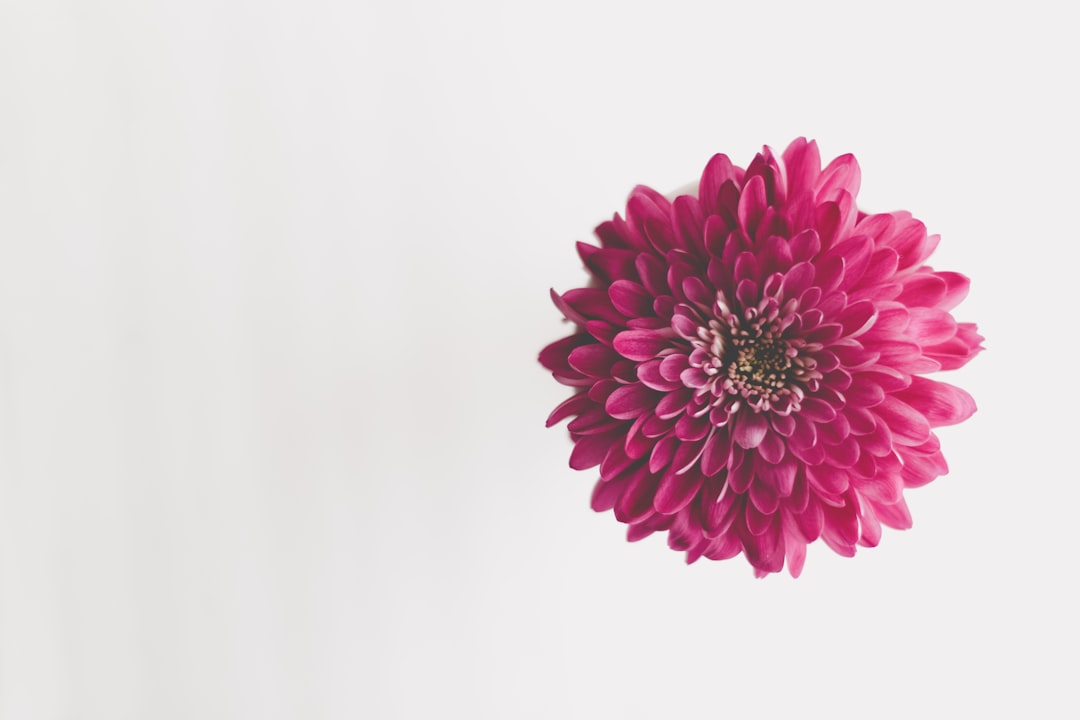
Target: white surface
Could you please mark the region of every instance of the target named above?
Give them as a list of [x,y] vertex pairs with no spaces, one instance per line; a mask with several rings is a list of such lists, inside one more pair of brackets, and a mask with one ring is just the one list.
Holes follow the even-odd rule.
[[[318,718],[1063,717],[1077,714],[1076,515],[1075,253],[1078,148],[1073,23],[1046,1],[968,14],[952,4],[833,5],[598,3],[68,2],[29,0],[0,3],[0,718]],[[593,474],[569,471],[565,429],[543,430],[545,414],[566,394],[534,362],[539,348],[564,332],[546,294],[584,281],[573,247],[640,182],[666,191],[695,176],[717,150],[745,164],[763,142],[780,148],[798,134],[816,137],[828,158],[851,150],[863,164],[863,207],[910,209],[944,238],[934,264],[974,278],[959,318],[979,322],[989,350],[951,378],[975,394],[981,409],[968,424],[941,432],[952,474],[908,495],[917,526],[848,561],[813,545],[802,579],[754,580],[744,560],[687,566],[656,537],[630,546],[615,520],[587,509]]]

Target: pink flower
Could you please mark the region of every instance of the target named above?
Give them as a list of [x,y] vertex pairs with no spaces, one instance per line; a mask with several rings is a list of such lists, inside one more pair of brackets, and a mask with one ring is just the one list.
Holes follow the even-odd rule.
[[548,427],[566,418],[574,445],[569,466],[581,470],[600,466],[591,506],[629,525],[629,541],[667,530],[669,547],[687,553],[687,561],[728,559],[743,552],[759,577],[787,568],[797,578],[803,567],[807,544],[820,538],[841,556],[880,542],[882,524],[902,530],[912,525],[903,490],[924,485],[948,470],[933,428],[964,421],[976,408],[967,392],[922,374],[961,367],[982,349],[975,324],[957,322],[949,312],[967,295],[969,280],[960,273],[935,271],[924,263],[939,241],[906,211],[868,215],[855,207],[861,172],[853,155],[839,156],[822,170],[817,145],[800,137],[777,158],[767,146],[744,171],[719,154],[704,168],[697,194],[668,199],[647,187],[636,187],[627,201],[626,220],[617,215],[595,229],[601,246],[578,243],[578,251],[591,277],[590,286],[551,296],[575,332],[542,350],[539,361],[575,393],[550,414]]

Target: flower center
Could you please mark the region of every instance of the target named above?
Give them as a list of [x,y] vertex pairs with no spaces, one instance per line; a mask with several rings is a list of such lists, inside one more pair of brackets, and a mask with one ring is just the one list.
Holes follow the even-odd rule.
[[789,370],[792,366],[792,359],[796,354],[783,339],[774,337],[769,332],[761,337],[732,337],[730,341],[732,358],[727,367],[727,376],[739,393],[747,392],[765,396],[771,396],[786,389],[790,383]]
[[793,311],[783,313],[774,297],[766,297],[757,305],[733,313],[722,293],[718,294],[711,316],[687,309],[686,319],[694,318],[697,332],[684,334],[694,347],[688,359],[691,370],[683,375],[684,382],[694,389],[701,412],[708,412],[715,423],[722,424],[743,405],[757,412],[772,412],[783,415],[798,411],[807,392],[817,392],[821,376],[813,353],[821,347],[797,336],[785,337],[796,318]]

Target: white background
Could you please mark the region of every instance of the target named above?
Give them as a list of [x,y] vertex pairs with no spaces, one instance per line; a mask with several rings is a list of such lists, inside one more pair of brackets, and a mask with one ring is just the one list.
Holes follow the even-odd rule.
[[[1077,662],[1076,274],[1078,167],[1075,24],[1049,2],[889,4],[485,2],[80,2],[0,1],[0,718],[312,718],[1003,717],[1075,717]],[[941,432],[952,474],[908,495],[916,526],[847,561],[814,544],[803,577],[755,580],[743,559],[687,566],[658,536],[631,546],[617,521],[587,509],[595,472],[571,472],[565,429],[544,430],[546,413],[567,394],[534,361],[540,347],[566,332],[546,295],[584,282],[573,244],[620,207],[636,182],[667,191],[695,178],[714,151],[746,164],[763,143],[780,148],[798,134],[817,138],[826,158],[853,151],[863,166],[862,208],[911,210],[944,238],[933,264],[971,275],[974,289],[956,315],[979,322],[988,350],[950,379],[973,392],[981,408],[969,423]]]

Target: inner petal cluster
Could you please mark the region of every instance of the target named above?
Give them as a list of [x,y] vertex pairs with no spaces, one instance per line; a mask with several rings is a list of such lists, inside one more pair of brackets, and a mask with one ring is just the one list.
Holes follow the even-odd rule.
[[681,376],[687,386],[693,388],[698,399],[708,396],[708,407],[723,409],[721,413],[712,413],[715,424],[722,425],[744,405],[755,412],[773,412],[784,416],[798,410],[808,390],[815,390],[822,373],[816,371],[817,362],[807,350],[812,350],[792,332],[799,320],[793,309],[784,314],[775,298],[769,298],[738,313],[732,311],[721,292],[709,314],[698,312],[684,306],[684,318],[696,316],[696,326],[693,337],[687,337],[693,348],[689,356],[689,370]]

